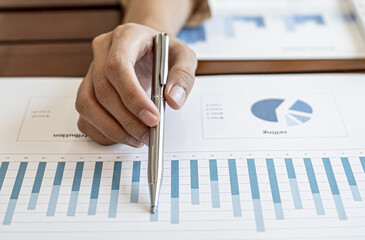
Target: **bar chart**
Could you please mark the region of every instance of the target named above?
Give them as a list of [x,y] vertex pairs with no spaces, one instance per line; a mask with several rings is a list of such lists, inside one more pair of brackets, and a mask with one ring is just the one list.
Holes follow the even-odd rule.
[[202,25],[195,27],[186,27],[181,30],[178,34],[177,37],[181,40],[188,44],[193,44],[199,42],[205,42],[206,40],[206,36],[205,27],[202,23]]
[[292,16],[288,16],[284,17],[284,21],[287,29],[289,32],[294,32],[298,26],[308,24],[314,24],[318,26],[324,26],[325,24],[325,20],[324,22],[323,16],[319,15],[294,15]]
[[[185,27],[178,33],[178,38],[188,44],[195,44],[199,42],[207,42],[207,35],[223,36],[227,38],[235,38],[237,35],[237,31],[252,32],[241,26],[250,26],[257,30],[269,34],[273,32],[268,29],[264,29],[267,27],[265,22],[274,22],[279,18],[279,25],[282,25],[285,29],[287,33],[291,34],[303,27],[317,28],[320,30],[326,30],[325,15],[305,14],[303,15],[268,16],[249,16],[251,15],[243,16],[218,16],[205,23],[195,27]],[[357,21],[352,13],[342,14],[341,17],[334,17],[330,18],[329,22],[341,21],[339,22],[350,24]],[[234,26],[238,24],[240,26]]]
[[223,219],[233,223],[246,222],[256,234],[273,232],[277,222],[287,221],[296,224],[299,216],[305,215],[300,221],[311,219],[317,226],[323,224],[323,228],[330,227],[326,222],[330,219],[334,226],[341,227],[343,222],[365,219],[364,205],[362,196],[365,190],[365,156],[287,157],[242,157],[238,154],[233,155],[226,153],[227,157],[221,155],[196,158],[184,156],[180,160],[176,154],[170,159],[166,159],[165,175],[159,210],[155,215],[148,212],[148,190],[146,182],[146,162],[143,155],[134,160],[129,157],[124,158],[116,155],[104,160],[97,156],[74,156],[62,157],[60,162],[55,156],[3,156],[0,167],[0,201],[4,207],[0,209],[1,226],[0,232],[16,226],[24,226],[28,224],[45,223],[49,220],[78,225],[81,218],[83,222],[104,221],[113,219],[131,225],[131,217],[136,223],[178,226],[193,222],[217,224]]
[[364,44],[359,30],[356,26],[357,22],[356,18],[346,1],[337,0],[333,1],[297,1],[292,3],[282,2],[264,4],[260,1],[250,4],[239,1],[235,4],[224,1],[217,1],[212,8],[212,17],[208,19],[198,26],[186,26],[178,33],[178,38],[184,42],[195,51],[199,60],[217,60],[267,59],[306,58],[342,58],[351,55],[363,55]]

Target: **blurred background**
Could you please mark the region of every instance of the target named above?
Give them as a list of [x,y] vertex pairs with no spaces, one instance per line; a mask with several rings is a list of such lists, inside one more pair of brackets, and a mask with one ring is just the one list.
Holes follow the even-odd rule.
[[[358,20],[350,1],[343,0],[210,0],[212,18],[201,25],[194,27],[186,27],[177,35],[196,52],[199,59],[198,74],[240,73],[291,72],[360,71],[365,69],[365,37],[359,28]],[[0,0],[0,76],[84,76],[92,58],[91,41],[95,36],[112,30],[121,23],[123,17],[119,1],[115,0]]]

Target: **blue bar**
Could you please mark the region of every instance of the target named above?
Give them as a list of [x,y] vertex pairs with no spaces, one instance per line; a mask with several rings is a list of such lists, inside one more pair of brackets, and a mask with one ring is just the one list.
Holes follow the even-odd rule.
[[226,17],[220,16],[215,16],[215,17],[210,19],[209,22],[209,29],[208,31],[214,35],[223,35],[225,32],[225,21]]
[[69,203],[68,209],[67,216],[75,216],[77,204],[79,193],[81,182],[84,164],[84,162],[77,162],[74,176],[71,194],[70,198]]
[[284,219],[284,215],[282,207],[280,194],[278,184],[274,162],[272,158],[268,158],[267,160],[266,158],[267,169],[269,177],[270,184],[272,195],[274,206],[275,211],[276,215],[276,219]]
[[177,35],[178,38],[182,41],[188,44],[193,44],[201,41],[204,42],[206,41],[206,36],[204,24],[201,24],[201,25],[194,27],[184,27]]
[[281,199],[278,184],[277,179],[276,172],[274,164],[273,159],[269,158],[267,160],[266,158],[267,169],[269,177],[272,194],[273,202],[276,203],[281,203]]
[[241,217],[242,215],[240,199],[239,190],[238,180],[236,164],[236,160],[234,159],[228,159],[228,163],[230,179],[231,192],[232,198],[233,209],[234,217]]
[[265,231],[263,215],[261,203],[257,176],[255,164],[255,160],[253,159],[247,159],[247,161],[249,176],[250,181],[251,193],[253,201],[254,212],[255,216],[256,226],[257,232],[263,232]]
[[338,195],[340,194],[339,191],[336,180],[334,174],[329,158],[322,158],[323,162],[326,172],[328,180],[330,185],[331,191],[333,195]]
[[229,171],[230,176],[230,180],[231,194],[234,195],[239,195],[239,190],[238,181],[236,165],[236,160],[234,159],[228,159]]
[[342,157],[341,160],[349,185],[353,196],[354,201],[362,201],[362,199],[356,182],[351,166],[347,157]]
[[323,16],[317,15],[294,15],[292,18],[294,23],[297,24],[303,24],[307,22],[313,22],[319,25],[324,25],[325,23],[322,17]]
[[310,158],[305,158],[304,161],[310,186],[312,193],[319,193],[319,190],[317,182],[314,171],[312,163]]
[[90,197],[89,209],[88,210],[88,215],[96,215],[97,204],[98,200],[100,186],[103,163],[103,162],[98,161],[100,162],[95,162],[95,166],[94,171],[92,186]]
[[217,160],[215,159],[211,159],[209,160],[210,176],[210,180],[213,181],[218,181],[218,175],[217,164]]
[[210,159],[209,161],[210,177],[211,185],[211,189],[212,207],[215,208],[220,208],[220,204],[219,187],[218,179],[217,160],[215,159]]
[[235,36],[233,24],[233,19],[230,17],[225,17],[224,19],[223,17],[224,28],[224,32],[226,37],[229,38],[234,38]]
[[357,186],[357,184],[352,170],[351,166],[347,157],[342,157],[341,160],[343,167],[344,168],[347,179],[350,186]]
[[46,162],[40,162],[37,169],[36,176],[34,181],[32,190],[30,198],[28,205],[28,210],[35,210],[41,186],[43,179],[44,174],[46,166]]
[[130,202],[133,203],[138,203],[139,193],[140,174],[141,162],[142,161],[134,161],[133,164],[131,190]]
[[153,222],[157,222],[158,220],[158,209],[156,209],[155,213],[150,212],[150,221]]
[[289,32],[293,32],[296,30],[296,26],[304,24],[308,22],[312,22],[315,23],[320,26],[325,25],[325,23],[323,17],[319,15],[296,15],[292,16],[286,17],[284,19],[286,26],[286,27]]
[[314,171],[311,159],[309,158],[304,158],[304,161],[307,174],[310,185],[311,190],[313,197],[316,209],[318,215],[324,215],[325,213],[318,186]]
[[117,161],[115,162],[114,163],[114,167],[112,181],[111,193],[110,197],[110,201],[108,217],[111,218],[115,218],[117,214],[117,210],[119,193],[120,181],[122,167],[122,163],[121,161]]
[[174,224],[178,224],[179,222],[179,160],[172,160],[171,163],[171,223]]
[[60,188],[63,176],[65,166],[65,162],[58,162],[54,180],[50,198],[48,207],[47,211],[46,216],[54,216],[58,199]]
[[19,166],[18,173],[16,176],[16,177],[14,185],[13,190],[11,193],[10,199],[18,199],[20,192],[20,190],[22,186],[24,178],[25,172],[27,169],[28,163],[26,162],[21,162]]
[[254,159],[247,159],[248,168],[249,172],[249,176],[251,189],[251,194],[253,199],[260,199],[260,196],[258,183],[256,171],[255,163]]
[[322,158],[322,159],[325,169],[327,176],[328,181],[331,189],[332,195],[333,195],[336,207],[339,217],[340,220],[346,220],[347,218],[346,214],[342,201],[336,180],[331,163],[329,158]]
[[200,201],[199,198],[199,186],[198,167],[198,161],[196,160],[190,160],[190,173],[191,191],[191,203],[194,205],[198,205]]
[[2,162],[0,169],[0,191],[1,191],[5,178],[6,174],[9,164],[9,162]]
[[4,225],[9,225],[11,224],[15,209],[16,205],[20,192],[27,166],[28,163],[26,162],[21,162],[19,166],[16,178],[11,195],[7,209],[4,217],[3,224]]
[[365,172],[365,157],[361,157],[359,158],[364,172]]
[[285,160],[286,168],[289,180],[291,190],[294,204],[295,209],[302,209],[303,207],[299,189],[298,185],[294,168],[293,162],[291,158],[285,158]]
[[261,16],[236,16],[232,17],[227,17],[223,18],[223,22],[224,26],[225,36],[229,38],[233,38],[235,36],[234,29],[234,22],[236,21],[247,22],[251,22],[255,24],[257,28],[263,28],[265,27],[264,20]]
[[287,173],[289,178],[292,179],[296,179],[296,176],[293,163],[291,158],[285,158],[285,161]]
[[171,224],[179,224],[179,198],[172,198],[171,201]]
[[84,162],[77,162],[74,176],[72,188],[72,191],[79,192],[81,183],[82,176],[84,164]]
[[132,182],[140,182],[140,175],[141,161],[134,161],[133,163]]
[[237,21],[248,22],[253,22],[256,26],[256,27],[260,28],[264,28],[265,26],[263,17],[259,16],[235,16],[237,17],[233,17],[233,20]]

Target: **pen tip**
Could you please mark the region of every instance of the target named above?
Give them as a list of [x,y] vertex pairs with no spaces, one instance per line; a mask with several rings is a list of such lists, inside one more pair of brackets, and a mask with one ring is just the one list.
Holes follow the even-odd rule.
[[155,213],[157,209],[156,208],[158,207],[154,206],[151,206],[151,213],[154,214],[155,214]]

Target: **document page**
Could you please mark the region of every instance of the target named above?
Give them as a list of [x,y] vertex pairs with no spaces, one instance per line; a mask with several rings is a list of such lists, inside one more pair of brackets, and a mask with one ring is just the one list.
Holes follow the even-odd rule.
[[241,75],[197,77],[195,86],[184,108],[178,112],[169,108],[166,113],[165,164],[160,204],[156,214],[149,213],[149,195],[147,181],[147,147],[136,149],[118,144],[107,147],[99,146],[78,130],[76,124],[78,115],[74,108],[75,95],[81,79],[67,78],[1,78],[0,84],[0,235],[3,239],[187,239],[365,239],[365,111],[364,104],[365,74],[300,74],[294,75]]
[[201,25],[192,27],[186,27],[178,34],[179,38],[195,51],[199,60],[263,60],[300,59],[349,59],[365,57],[365,41],[358,28],[356,16],[352,11],[348,1],[344,0],[262,0],[258,1],[242,0],[211,0],[212,17]]

